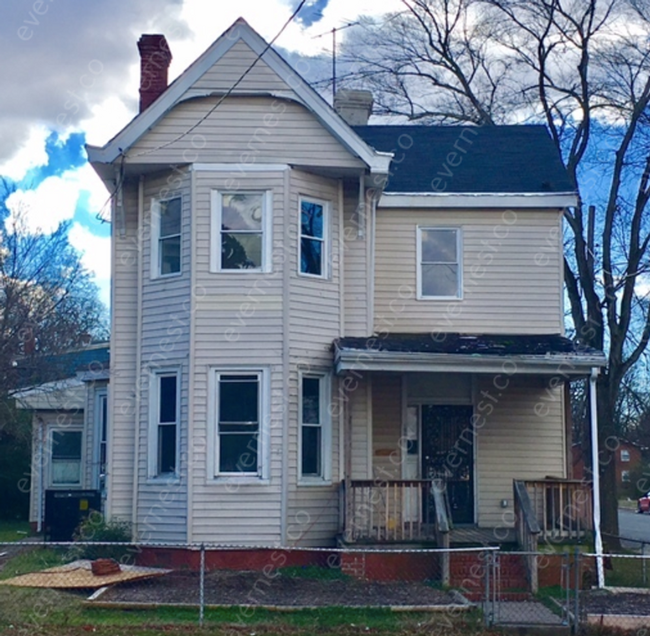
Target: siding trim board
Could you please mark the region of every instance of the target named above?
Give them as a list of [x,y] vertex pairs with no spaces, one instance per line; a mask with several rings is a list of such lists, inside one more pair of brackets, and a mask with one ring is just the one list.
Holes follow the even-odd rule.
[[573,193],[447,193],[440,192],[415,193],[384,193],[380,197],[379,208],[393,209],[398,208],[507,208],[547,208],[551,211],[555,211],[559,208],[571,207],[577,205],[577,195]]

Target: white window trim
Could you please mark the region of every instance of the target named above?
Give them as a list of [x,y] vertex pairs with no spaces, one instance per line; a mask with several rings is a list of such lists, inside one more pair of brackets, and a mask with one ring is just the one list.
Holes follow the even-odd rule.
[[[179,193],[160,199],[152,198],[150,206],[150,220],[151,230],[150,234],[151,276],[152,279],[166,279],[180,276],[183,271],[183,195]],[[159,245],[160,237],[160,203],[172,200],[177,198],[180,199],[181,218],[180,247],[180,267],[179,271],[166,274],[161,274]]]
[[631,459],[629,450],[625,449],[621,449],[620,454],[620,461],[623,463],[629,463]]
[[[331,387],[331,375],[326,372],[299,372],[298,399],[298,456],[297,460],[298,484],[302,486],[330,485],[332,478],[332,422],[330,405],[332,400]],[[319,394],[321,429],[321,460],[322,476],[302,475],[302,431],[303,427],[302,418],[303,409],[302,400],[302,390],[303,378],[316,378],[320,380]]]
[[[297,247],[298,251],[297,266],[298,275],[302,277],[324,280],[329,280],[331,277],[331,243],[330,202],[317,198],[304,195],[300,195],[299,199],[298,218],[298,242]],[[301,223],[302,207],[303,201],[317,204],[323,206],[323,252],[322,273],[319,275],[307,273],[301,271],[302,242],[302,227]]]
[[[149,424],[148,447],[148,482],[178,482],[180,478],[180,452],[181,402],[181,371],[179,366],[171,366],[150,371],[149,386]],[[176,473],[158,474],[158,413],[160,396],[159,391],[159,377],[176,375],[176,462]]]
[[[416,272],[417,300],[432,301],[458,301],[463,300],[463,251],[462,228],[458,227],[427,225],[423,225],[416,228]],[[440,230],[455,231],[457,242],[458,286],[458,296],[425,296],[422,292],[422,232],[428,230]]]
[[[268,367],[252,366],[219,366],[209,368],[209,377],[207,453],[207,482],[213,484],[217,483],[236,484],[270,484],[270,439],[271,417],[270,390],[270,371]],[[260,378],[259,415],[260,427],[258,441],[258,468],[256,473],[245,473],[219,472],[219,445],[220,437],[218,433],[218,402],[217,395],[219,384],[219,380],[222,375],[247,375],[257,374]]]
[[106,399],[107,403],[106,420],[107,427],[106,450],[108,455],[109,424],[108,419],[108,388],[103,388],[95,391],[94,402],[94,410],[93,433],[94,437],[93,450],[93,463],[92,480],[94,487],[98,489],[100,485],[100,471],[102,422],[101,423],[102,413],[102,399]]
[[221,237],[222,215],[222,195],[236,192],[232,189],[213,189],[211,193],[211,217],[210,240],[210,272],[231,275],[246,275],[264,273],[270,273],[272,269],[272,223],[273,199],[271,190],[247,190],[235,191],[239,194],[262,195],[263,200],[262,223],[262,267],[254,269],[222,269],[221,264]]
[[631,483],[631,479],[630,470],[622,470],[621,473],[621,482],[624,483]]
[[[50,488],[55,489],[60,488],[64,489],[76,486],[82,488],[85,481],[85,444],[86,442],[83,425],[77,425],[73,426],[57,425],[55,426],[49,426],[47,431],[48,439],[47,443],[48,447],[48,459],[49,467],[47,479]],[[54,483],[53,474],[53,450],[54,446],[53,439],[54,432],[76,432],[81,433],[80,473],[79,482]]]

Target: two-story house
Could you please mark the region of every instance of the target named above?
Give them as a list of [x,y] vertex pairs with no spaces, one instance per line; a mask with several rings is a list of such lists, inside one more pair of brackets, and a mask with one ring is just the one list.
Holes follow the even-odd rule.
[[333,108],[244,21],[240,19],[168,87],[167,70],[171,55],[163,35],[145,35],[141,40],[141,113],[104,147],[88,147],[89,160],[112,195],[112,326],[108,429],[107,514],[133,522],[135,536],[144,540],[252,545],[331,545],[336,541],[402,541],[430,539],[437,519],[431,480],[446,486],[448,509],[455,526],[507,531],[515,525],[513,480],[533,482],[552,476],[558,489],[571,464],[566,383],[605,364],[600,352],[583,349],[564,337],[562,217],[564,208],[576,204],[576,193],[543,126],[443,127],[366,125],[373,104],[365,92],[341,91]]

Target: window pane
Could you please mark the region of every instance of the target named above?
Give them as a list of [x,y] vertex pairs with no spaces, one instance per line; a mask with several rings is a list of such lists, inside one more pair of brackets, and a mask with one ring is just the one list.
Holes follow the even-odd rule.
[[258,377],[244,376],[238,378],[234,376],[221,377],[219,387],[220,391],[219,400],[219,424],[226,423],[258,422]]
[[222,258],[221,265],[222,269],[257,269],[262,267],[262,234],[258,233],[245,234],[231,233],[224,233],[222,236]]
[[53,484],[76,484],[80,483],[81,468],[81,464],[80,460],[52,460],[52,480]]
[[222,194],[222,230],[262,230],[263,203],[263,194]]
[[453,263],[457,263],[457,243],[456,230],[421,230],[422,244],[421,250],[423,263],[432,262]]
[[181,267],[180,250],[181,245],[179,236],[169,238],[161,239],[159,244],[160,254],[160,273],[164,275],[165,274],[180,272]]
[[302,423],[320,424],[320,394],[319,396],[320,380],[317,378],[303,378],[302,385]]
[[304,238],[301,238],[301,273],[305,273],[315,275],[322,275],[322,264],[323,242],[319,240]]
[[177,235],[181,233],[181,198],[180,197],[165,201],[160,202],[160,238],[172,235]]
[[306,426],[302,428],[302,458],[301,467],[302,475],[321,476],[321,427],[317,426]]
[[459,297],[458,282],[458,265],[422,265],[422,296],[434,296],[455,297]]
[[81,451],[82,435],[81,431],[53,431],[52,436],[52,459],[68,459],[81,460]]
[[323,206],[314,202],[302,201],[301,204],[301,235],[318,238],[323,238]]
[[161,376],[159,380],[160,381],[159,390],[160,407],[159,418],[159,422],[176,422],[177,412],[177,380],[176,376]]
[[174,473],[176,468],[176,425],[161,425],[158,429],[159,433],[158,438],[158,474]]
[[258,448],[257,433],[249,434],[224,434],[220,435],[219,454],[219,472],[233,472],[256,473],[258,469],[258,462],[257,458]]

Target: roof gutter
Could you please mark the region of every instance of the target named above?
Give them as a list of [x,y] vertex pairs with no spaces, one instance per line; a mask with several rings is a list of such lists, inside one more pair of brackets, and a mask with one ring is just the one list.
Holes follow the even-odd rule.
[[578,201],[577,193],[571,192],[565,192],[549,193],[545,192],[535,193],[500,193],[496,192],[484,193],[436,192],[418,193],[414,192],[384,192],[379,203],[379,208],[478,208],[562,208],[576,206]]
[[365,350],[342,350],[337,348],[335,352],[335,370],[338,375],[353,371],[436,372],[502,374],[508,375],[527,374],[569,377],[581,377],[588,376],[594,367],[603,367],[607,364],[603,355],[571,355],[555,354],[544,356],[531,356],[521,355],[501,356],[477,354],[440,354],[436,353],[371,351]]

